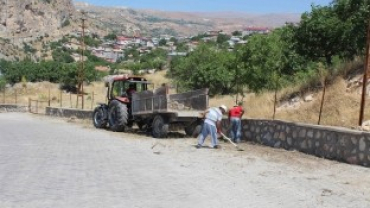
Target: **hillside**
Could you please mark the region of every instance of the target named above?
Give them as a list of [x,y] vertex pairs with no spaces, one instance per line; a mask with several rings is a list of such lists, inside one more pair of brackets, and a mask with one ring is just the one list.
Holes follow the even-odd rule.
[[96,6],[81,2],[76,2],[75,5],[77,10],[84,10],[88,12],[89,17],[96,20],[96,24],[102,27],[106,27],[112,30],[122,31],[128,34],[140,33],[140,34],[153,36],[160,35],[167,35],[190,36],[210,30],[221,30],[230,33],[248,26],[260,26],[273,28],[281,26],[288,22],[299,22],[300,18],[300,14],[255,14],[228,12],[180,12],[159,11],[147,9],[145,10],[140,10],[122,7],[104,7]]
[[28,43],[35,41],[40,41],[46,37],[45,41],[57,39],[70,32],[74,28],[66,26],[73,24],[75,20],[73,18],[75,14],[75,10],[71,0],[21,0],[23,1],[15,0],[0,0],[0,42],[3,47],[0,48],[0,58],[11,59],[15,56],[22,56],[22,52],[23,42]]
[[45,36],[45,34],[51,35],[58,32],[64,22],[70,19],[73,15],[75,10],[71,0],[25,0],[21,1],[13,0],[0,0],[0,34],[5,35],[9,35],[13,33],[18,36]]

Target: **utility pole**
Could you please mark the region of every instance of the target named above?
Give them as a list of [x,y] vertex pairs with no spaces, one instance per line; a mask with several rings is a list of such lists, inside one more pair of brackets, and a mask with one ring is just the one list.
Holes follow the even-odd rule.
[[361,105],[360,110],[359,121],[358,125],[361,126],[363,121],[364,111],[366,95],[367,82],[368,78],[369,62],[370,39],[370,20],[369,20],[367,32],[366,50],[366,54],[364,68],[363,83],[362,90]]
[[85,46],[84,42],[85,30],[85,19],[86,21],[85,14],[86,14],[85,11],[81,11],[82,15],[81,19],[82,21],[82,26],[81,24],[82,30],[82,41],[81,45],[82,49],[81,63],[81,67],[82,68],[78,69],[77,79],[78,85],[77,106],[79,97],[81,97],[81,105],[83,110],[84,108],[84,92],[83,88],[84,76],[84,54]]
[[7,31],[8,25],[7,26],[8,13],[8,0],[6,0],[6,11],[5,22],[6,26],[5,28]]

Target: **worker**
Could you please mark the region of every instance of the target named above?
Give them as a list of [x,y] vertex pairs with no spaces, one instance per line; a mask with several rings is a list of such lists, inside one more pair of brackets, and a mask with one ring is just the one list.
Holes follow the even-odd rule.
[[201,133],[198,137],[198,143],[195,148],[201,148],[207,136],[210,135],[211,137],[211,142],[212,148],[216,149],[220,146],[218,146],[217,133],[221,134],[222,130],[221,123],[223,115],[227,113],[227,107],[224,105],[222,105],[218,107],[213,107],[208,109],[204,112],[203,116],[205,119],[202,129]]
[[244,113],[243,104],[242,102],[238,102],[238,104],[230,109],[228,116],[229,120],[230,130],[230,136],[233,142],[238,143],[240,143],[241,137],[241,130],[242,126],[241,123],[241,119]]
[[136,92],[136,89],[135,84],[131,83],[130,82],[129,87],[126,91],[127,96],[129,97],[133,96],[131,95]]

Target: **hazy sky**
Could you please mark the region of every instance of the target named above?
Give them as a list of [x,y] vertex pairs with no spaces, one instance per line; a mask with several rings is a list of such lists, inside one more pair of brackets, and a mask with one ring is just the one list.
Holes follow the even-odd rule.
[[311,11],[311,4],[324,6],[329,5],[332,0],[77,0],[90,3],[91,4],[103,6],[126,6],[132,8],[141,8],[170,11],[201,11],[205,12],[212,11],[235,11],[253,13],[279,13],[283,12],[296,13],[302,13],[306,11]]

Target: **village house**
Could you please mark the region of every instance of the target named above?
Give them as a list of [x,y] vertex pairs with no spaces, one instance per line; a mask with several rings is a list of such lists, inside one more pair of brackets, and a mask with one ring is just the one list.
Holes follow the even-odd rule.
[[117,38],[116,36],[116,40],[114,46],[114,47],[118,49],[119,47],[119,49],[123,49],[127,48],[127,46],[133,42],[133,38],[128,37],[124,36],[118,36]]
[[75,50],[76,50],[80,48],[80,44],[73,43],[71,42],[66,42],[68,43],[64,43],[62,46],[67,49],[72,50],[70,49]]
[[213,37],[217,36],[216,37],[221,33],[222,33],[222,30],[217,31],[215,30],[210,30],[206,32],[206,35]]
[[95,66],[95,70],[97,71],[104,72],[109,72],[111,68],[109,67],[111,66]]
[[267,27],[255,27],[251,26],[253,27],[247,27],[242,30],[242,36],[244,36],[254,34],[266,34],[270,32],[270,29]]
[[117,49],[107,48],[99,47],[97,48],[92,48],[91,50],[92,54],[109,62],[115,63],[119,58],[124,56],[124,54],[122,50],[121,49]]

